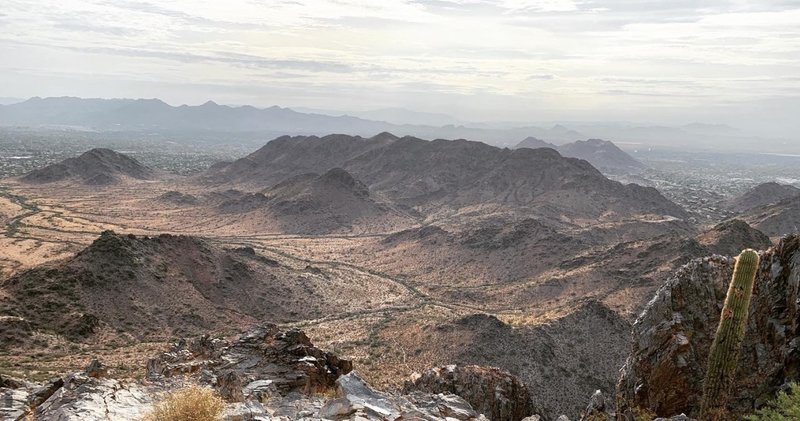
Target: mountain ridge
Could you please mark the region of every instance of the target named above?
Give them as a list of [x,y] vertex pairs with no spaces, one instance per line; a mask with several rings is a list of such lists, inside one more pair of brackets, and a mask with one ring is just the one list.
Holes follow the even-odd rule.
[[625,185],[608,179],[587,161],[561,156],[557,151],[549,149],[502,149],[476,141],[436,139],[429,141],[410,136],[398,137],[387,132],[370,138],[343,135],[278,137],[248,156],[231,163],[217,165],[198,178],[199,182],[215,185],[248,184],[256,186],[273,185],[291,177],[309,172],[326,171],[336,167],[342,168],[366,184],[370,191],[384,196],[398,204],[413,207],[422,212],[444,205],[457,209],[494,202],[507,208],[532,207],[547,211],[550,217],[555,217],[555,208],[574,217],[597,217],[611,210],[624,215],[639,212],[661,214],[683,219],[686,213],[655,190],[633,184]]

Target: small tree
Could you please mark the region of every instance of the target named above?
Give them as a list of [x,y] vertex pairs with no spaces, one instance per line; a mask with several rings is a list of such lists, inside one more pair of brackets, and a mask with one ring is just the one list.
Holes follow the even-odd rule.
[[746,416],[745,419],[749,421],[791,421],[800,420],[800,385],[792,382],[789,386],[789,394],[781,390],[775,399],[769,402],[765,407],[758,410],[755,414]]

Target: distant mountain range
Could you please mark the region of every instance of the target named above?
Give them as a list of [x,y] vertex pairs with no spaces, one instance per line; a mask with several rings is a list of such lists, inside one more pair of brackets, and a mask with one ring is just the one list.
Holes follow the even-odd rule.
[[[626,123],[569,123],[569,127],[559,123],[546,128],[520,123],[464,123],[446,114],[428,113],[396,108],[359,112],[355,116],[339,114],[335,111],[303,112],[281,107],[258,108],[251,106],[226,106],[210,101],[198,106],[172,106],[158,99],[87,99],[71,97],[43,98],[35,97],[25,101],[14,103],[0,101],[0,126],[64,126],[97,130],[170,132],[177,131],[240,133],[263,133],[267,135],[323,135],[333,133],[343,133],[368,137],[387,130],[396,134],[428,138],[467,139],[481,141],[499,146],[511,147],[528,137],[535,137],[551,143],[560,144],[591,138],[600,138],[615,141],[618,145],[627,144],[634,149],[637,145],[715,149],[719,148],[787,153],[800,151],[800,145],[787,139],[769,140],[746,135],[729,126],[699,123],[673,127],[661,126],[643,126]],[[796,144],[796,149],[786,150]]]
[[466,124],[464,121],[443,113],[433,113],[416,111],[398,107],[385,108],[373,110],[361,111],[341,111],[320,109],[301,107],[291,107],[296,111],[304,113],[320,114],[332,116],[342,116],[347,115],[374,121],[380,121],[398,125],[418,125],[435,126],[458,125]]
[[24,99],[9,97],[0,97],[0,105],[8,105],[22,102],[26,101]]

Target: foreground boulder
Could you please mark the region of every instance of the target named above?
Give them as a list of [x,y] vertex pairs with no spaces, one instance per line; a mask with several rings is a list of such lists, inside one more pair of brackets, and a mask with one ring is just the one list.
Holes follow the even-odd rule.
[[486,415],[494,421],[519,421],[534,413],[532,402],[527,387],[517,378],[509,373],[498,368],[472,365],[462,366],[451,365],[442,367],[430,369],[420,374],[416,374],[404,386],[404,393],[418,392],[435,393],[450,393],[462,397],[476,409]]
[[341,377],[337,381],[336,399],[329,401],[319,410],[319,417],[327,419],[402,419],[446,419],[469,420],[487,420],[484,416],[475,411],[471,405],[461,397],[448,393],[429,394],[416,392],[398,396],[376,391],[369,387],[356,373],[351,373]]
[[[632,420],[645,413],[666,417],[682,414],[697,416],[708,354],[718,323],[734,263],[733,259],[716,256],[693,261],[682,268],[661,288],[633,326],[634,343],[632,352],[621,371],[621,377],[617,387],[617,419]],[[778,245],[762,254],[736,381],[728,406],[733,418],[749,413],[774,397],[777,391],[787,384],[800,379],[800,304],[798,290],[800,283],[800,236],[787,236]]]

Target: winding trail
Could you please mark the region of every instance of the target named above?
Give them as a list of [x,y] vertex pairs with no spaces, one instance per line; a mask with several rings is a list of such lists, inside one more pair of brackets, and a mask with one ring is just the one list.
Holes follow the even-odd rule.
[[11,202],[23,208],[23,213],[12,217],[6,225],[5,235],[10,238],[15,236],[23,219],[34,215],[42,211],[41,210],[36,203],[30,203],[25,197],[10,192],[8,188],[0,185],[0,197],[3,197],[7,199]]

